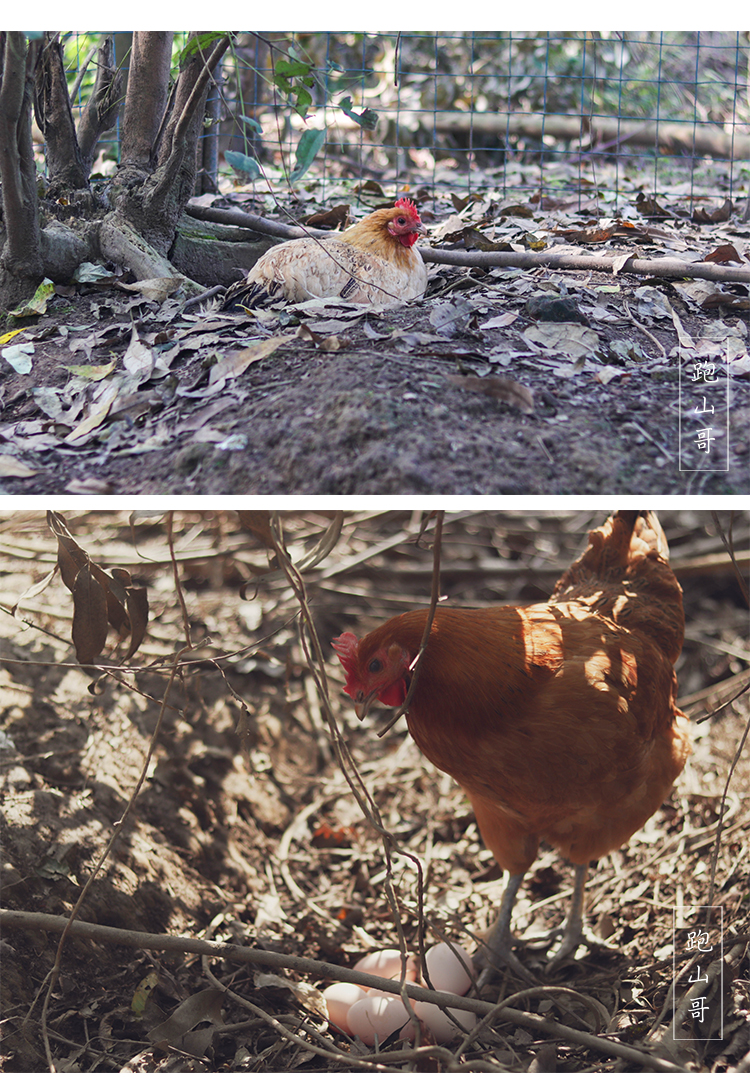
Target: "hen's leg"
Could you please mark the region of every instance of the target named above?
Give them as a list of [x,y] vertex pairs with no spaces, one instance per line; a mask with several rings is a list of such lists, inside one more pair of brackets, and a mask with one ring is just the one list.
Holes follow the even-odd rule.
[[544,970],[546,974],[556,968],[582,944],[591,949],[610,950],[614,948],[591,932],[583,922],[583,909],[585,885],[589,867],[585,865],[576,865],[574,887],[571,903],[565,923],[542,934],[535,934],[527,939],[528,946],[535,949],[541,946],[549,946],[557,938],[562,937],[560,946],[547,963]]
[[513,951],[510,927],[512,911],[517,893],[525,874],[509,874],[502,897],[499,912],[485,942],[474,956],[474,964],[482,970],[477,983],[479,990],[489,980],[497,967],[504,964],[526,982],[536,986],[538,982],[534,977],[523,965]]
[[575,866],[575,883],[571,903],[565,925],[561,928],[562,938],[561,945],[555,954],[547,963],[545,971],[548,972],[555,967],[573,952],[583,940],[583,920],[582,916],[585,886],[588,866],[584,864]]

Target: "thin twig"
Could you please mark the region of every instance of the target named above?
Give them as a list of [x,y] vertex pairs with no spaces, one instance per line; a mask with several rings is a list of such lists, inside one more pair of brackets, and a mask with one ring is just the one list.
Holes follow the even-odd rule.
[[239,1005],[251,1012],[290,1042],[322,1057],[334,1060],[356,1068],[373,1070],[373,1063],[357,1059],[342,1052],[334,1044],[308,1025],[303,1026],[305,1031],[311,1034],[318,1040],[319,1044],[311,1043],[302,1036],[289,1030],[280,1020],[228,987],[212,972],[208,963],[208,956],[203,956],[203,971],[213,986]]
[[[742,737],[738,745],[725,782],[719,809],[720,814],[717,825],[714,847],[711,860],[709,887],[707,897],[707,903],[710,907],[713,903],[716,870],[722,835],[725,803],[732,776],[738,763],[750,730],[750,718],[749,718]],[[712,912],[708,911],[708,922]]]
[[84,76],[91,61],[98,51],[99,45],[93,45],[80,66],[79,70],[73,84],[70,89],[69,94],[70,103],[74,103],[80,89]]
[[[465,1009],[482,1017],[497,1012],[497,1005],[468,997],[431,990],[412,984],[401,985],[398,980],[385,979],[329,963],[249,947],[170,935],[131,931],[77,921],[69,926],[73,936],[93,941],[159,951],[217,957],[233,961],[285,968],[321,979],[333,979],[396,994],[404,993],[409,999],[428,1002],[441,1008]],[[503,1003],[500,1012],[502,1019],[548,1036],[558,1036],[575,1044],[628,1060],[651,1069],[666,1072],[683,1072],[681,1067],[638,1048],[572,1028],[541,1016],[516,1009]],[[67,919],[41,913],[0,910],[0,925],[15,929],[25,929],[57,932],[70,925]]]
[[[47,1029],[47,1014],[54,987],[58,979],[62,963],[62,953],[68,935],[74,925],[74,921],[88,894],[89,889],[105,863],[122,831],[134,806],[147,774],[168,703],[169,694],[177,673],[180,658],[191,648],[186,647],[174,654],[172,670],[161,703],[159,714],[142,767],[141,773],[121,817],[115,824],[114,832],[82,889],[63,930],[57,949],[54,964],[47,977],[48,983],[41,1014],[41,1027],[45,1050],[50,1072],[55,1070]],[[26,1016],[27,1022],[36,1002],[35,998]]]
[[664,347],[655,335],[644,325],[632,316],[627,300],[623,300],[624,309],[629,319],[635,327],[639,329],[645,336],[651,340],[660,352],[664,362],[667,362],[668,358],[667,353]]
[[629,426],[639,431],[643,436],[660,450],[670,461],[674,461],[674,455],[661,444],[638,423],[635,421],[630,421]]
[[419,649],[415,658],[411,665],[413,672],[406,698],[403,703],[396,711],[387,724],[379,731],[377,736],[382,738],[408,709],[412,701],[416,689],[424,655],[424,651],[427,645],[433,622],[439,597],[441,549],[443,522],[445,512],[437,510],[433,548],[433,567],[430,604],[423,634]]
[[[720,522],[717,512],[711,511],[712,519],[716,529],[720,536],[730,558],[735,576],[746,604],[750,605],[750,598],[748,594],[748,586],[741,572],[737,563],[734,551],[733,542],[728,541]],[[730,537],[731,535],[731,520],[730,522]]]
[[322,708],[332,736],[339,765],[353,795],[366,819],[381,837],[386,861],[386,875],[384,888],[398,937],[401,960],[401,983],[404,984],[408,955],[408,946],[401,922],[398,899],[393,880],[392,851],[401,854],[415,865],[417,873],[417,896],[420,928],[423,924],[423,872],[419,859],[402,848],[391,833],[384,827],[377,808],[341,735],[330,700],[324,657],[310,610],[304,579],[291,560],[283,542],[283,531],[280,519],[276,514],[271,519],[270,526],[277,558],[300,604],[299,631],[301,645],[319,693]]
[[192,649],[192,644],[188,612],[182,588],[174,545],[173,522],[174,511],[169,510],[166,515],[165,523],[167,534],[167,539],[175,589],[177,594],[183,625],[183,631],[187,649]]

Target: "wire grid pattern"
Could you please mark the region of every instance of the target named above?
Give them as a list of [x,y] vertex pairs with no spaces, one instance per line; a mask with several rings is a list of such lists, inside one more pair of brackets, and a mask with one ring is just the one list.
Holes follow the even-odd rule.
[[[222,151],[237,150],[256,158],[261,172],[249,188],[259,196],[306,190],[322,201],[341,193],[343,183],[376,181],[388,192],[407,186],[423,200],[447,192],[465,196],[485,191],[535,202],[573,196],[590,203],[593,194],[613,211],[619,199],[641,190],[660,200],[679,198],[689,208],[695,201],[745,197],[750,180],[750,96],[748,35],[740,32],[611,32],[606,36],[590,33],[504,32],[372,34],[327,32],[269,36],[241,34],[223,67],[224,116],[220,123]],[[325,143],[296,187],[289,183],[300,138],[306,130],[326,128]],[[293,77],[291,95],[280,89],[273,73],[280,59],[310,65],[304,78]],[[345,102],[356,115],[368,108],[378,115],[374,130],[363,128],[340,108]],[[302,111],[294,108],[300,87],[313,99]],[[69,48],[65,56],[80,56],[82,51]],[[222,161],[222,173],[234,177]]]

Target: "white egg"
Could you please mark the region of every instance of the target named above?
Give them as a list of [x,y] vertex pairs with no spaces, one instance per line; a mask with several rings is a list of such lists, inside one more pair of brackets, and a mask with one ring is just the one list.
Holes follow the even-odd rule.
[[[432,1034],[437,1043],[446,1043],[453,1039],[460,1031],[443,1010],[433,1004],[424,1002],[416,1002],[414,1006],[415,1012],[422,1023]],[[475,1014],[469,1011],[452,1009],[451,1013],[463,1028],[469,1031],[477,1024],[477,1018]]]
[[368,993],[366,989],[350,983],[339,982],[331,985],[323,991],[329,1019],[335,1026],[344,1031],[348,1031],[347,1015],[351,1007]]
[[399,997],[372,990],[349,1008],[347,1018],[348,1031],[353,1035],[359,1036],[364,1043],[370,1045],[374,1043],[376,1035],[380,1043],[401,1027],[400,1039],[410,1040],[414,1038],[415,1032],[414,1027]]
[[431,983],[435,989],[461,995],[467,992],[474,977],[472,962],[468,952],[456,944],[440,943],[430,948],[424,956]]
[[[397,949],[384,949],[365,955],[354,965],[354,969],[383,978],[400,978],[401,970],[401,952]],[[406,977],[407,981],[416,981],[416,960],[410,956],[407,960],[407,968]]]

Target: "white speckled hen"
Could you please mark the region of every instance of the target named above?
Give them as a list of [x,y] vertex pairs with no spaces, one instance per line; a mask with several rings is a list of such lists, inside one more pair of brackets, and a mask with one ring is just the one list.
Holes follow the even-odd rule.
[[280,302],[299,302],[313,298],[339,297],[347,301],[391,308],[422,297],[427,283],[427,272],[421,256],[415,246],[419,234],[424,233],[420,217],[415,204],[406,198],[400,198],[393,207],[378,209],[340,234],[333,234],[329,237],[304,237],[286,241],[268,250],[251,269],[245,279],[228,288],[222,306],[225,310],[239,305],[249,309],[270,307]]

